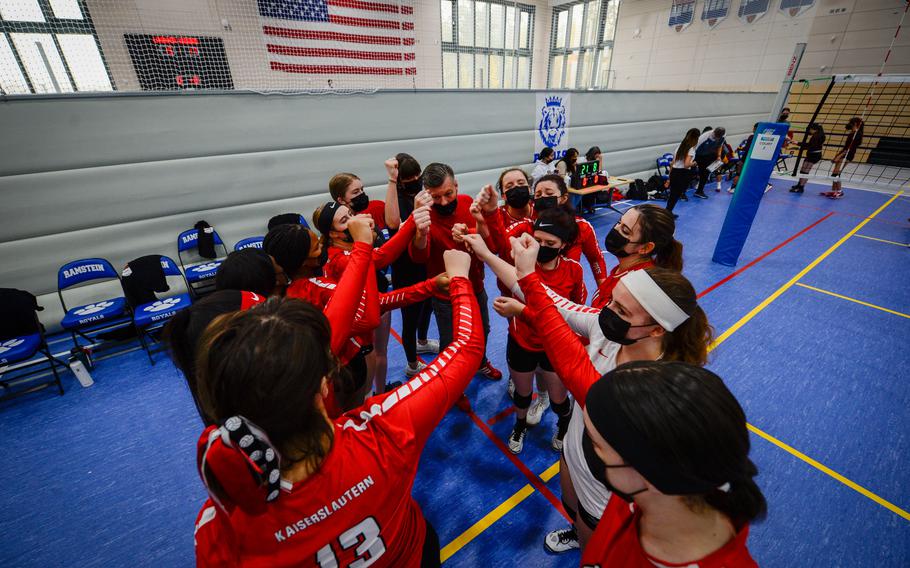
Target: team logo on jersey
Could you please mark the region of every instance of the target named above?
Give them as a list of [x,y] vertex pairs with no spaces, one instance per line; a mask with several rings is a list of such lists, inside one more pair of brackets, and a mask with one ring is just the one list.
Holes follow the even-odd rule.
[[156,301],[149,305],[143,308],[143,311],[150,312],[158,312],[169,309],[179,304],[180,304],[180,298],[167,298],[165,299]]
[[562,97],[555,96],[545,98],[545,104],[541,109],[541,116],[538,128],[539,135],[544,144],[549,147],[555,147],[559,145],[566,133],[567,119],[567,113]]
[[8,340],[0,344],[0,355],[24,343],[24,339],[16,338],[14,339]]
[[192,271],[198,273],[203,273],[215,269],[219,266],[219,263],[213,262],[210,262],[198,265],[191,268]]
[[113,302],[107,301],[100,302],[86,305],[76,310],[75,310],[74,314],[82,316],[87,315],[93,314],[104,310],[114,305]]

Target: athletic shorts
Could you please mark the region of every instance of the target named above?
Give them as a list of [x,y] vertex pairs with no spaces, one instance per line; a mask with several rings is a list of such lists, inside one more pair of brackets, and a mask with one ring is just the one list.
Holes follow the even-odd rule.
[[808,152],[805,158],[805,162],[816,164],[822,160],[822,152]]
[[539,367],[545,371],[554,371],[552,366],[544,351],[529,351],[520,346],[509,333],[507,341],[507,362],[510,368],[515,371],[524,373],[533,372]]

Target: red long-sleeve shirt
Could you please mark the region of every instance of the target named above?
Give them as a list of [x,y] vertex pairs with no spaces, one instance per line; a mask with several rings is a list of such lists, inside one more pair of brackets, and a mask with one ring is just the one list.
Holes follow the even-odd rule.
[[[372,249],[372,260],[377,270],[382,270],[388,266],[407,251],[409,245],[414,236],[417,227],[410,216],[401,226],[399,231],[381,246]],[[348,267],[351,251],[337,246],[329,246],[328,251],[328,259],[323,268],[325,276],[337,282]]]
[[[409,247],[412,259],[416,262],[427,264],[427,273],[433,275],[445,272],[443,253],[451,249],[467,251],[463,243],[456,243],[452,235],[452,229],[455,224],[461,223],[466,225],[472,231],[476,230],[476,222],[470,212],[470,207],[473,202],[472,198],[466,195],[460,194],[456,197],[458,204],[454,213],[447,216],[441,215],[434,209],[430,208],[431,223],[428,244],[424,249],[419,249],[413,246]],[[490,213],[484,213],[485,221],[490,232],[490,238],[486,240],[488,246],[493,250],[498,250],[495,244],[497,235],[501,235],[503,230],[500,216],[496,210]],[[476,294],[483,290],[484,264],[473,255],[469,275]]]
[[599,246],[594,228],[588,221],[581,217],[576,217],[579,232],[576,240],[564,254],[569,258],[579,261],[583,253],[590,266],[596,281],[600,281],[606,277],[607,271],[604,256]]
[[590,388],[602,376],[596,370],[579,338],[566,323],[544,288],[539,274],[533,273],[519,280],[519,286],[525,297],[525,303],[531,310],[534,328],[538,330],[545,330],[541,337],[544,350],[555,371],[580,406],[584,407],[587,393]]
[[[586,299],[586,291],[583,279],[583,269],[578,262],[560,255],[557,260],[557,266],[552,270],[545,270],[538,264],[537,273],[541,282],[557,294],[579,304],[583,304]],[[541,338],[535,330],[535,326],[529,325],[527,321],[520,317],[509,319],[509,334],[524,350],[539,352],[544,351]]]
[[197,565],[208,567],[271,567],[294,566],[314,567],[364,565],[411,568],[420,566],[426,524],[419,507],[410,495],[421,452],[434,428],[463,393],[482,359],[483,334],[478,306],[468,279],[453,277],[450,287],[453,315],[454,341],[423,371],[406,384],[386,394],[369,399],[365,405],[334,420],[334,440],[330,452],[314,474],[295,485],[282,481],[282,493],[261,516],[249,516],[237,507],[227,512],[206,501],[197,519],[195,533]]
[[675,567],[679,566],[703,568],[757,568],[758,565],[751,556],[746,545],[749,529],[748,524],[742,526],[728,543],[716,551],[703,558],[683,563],[671,563],[649,556],[642,548],[639,538],[638,525],[641,513],[639,508],[618,498],[611,498],[601,518],[593,535],[583,551],[581,565],[586,568],[605,568],[619,566],[626,568],[653,568],[657,566]]

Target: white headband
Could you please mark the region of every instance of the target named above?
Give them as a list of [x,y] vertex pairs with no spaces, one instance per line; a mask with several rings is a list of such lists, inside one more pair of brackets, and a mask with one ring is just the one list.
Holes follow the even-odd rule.
[[645,270],[633,270],[624,275],[620,280],[641,305],[652,317],[658,323],[666,330],[671,332],[688,319],[688,315],[665,293]]

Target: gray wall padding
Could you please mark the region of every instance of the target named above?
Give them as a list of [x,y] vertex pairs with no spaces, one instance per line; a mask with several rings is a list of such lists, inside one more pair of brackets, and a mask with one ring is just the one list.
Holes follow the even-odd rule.
[[[361,176],[374,197],[383,198],[385,173],[381,162],[398,151],[411,152],[423,164],[444,160],[455,168],[462,189],[471,193],[494,180],[502,167],[531,161],[536,125],[536,92],[388,92],[371,95],[329,96],[266,96],[247,94],[0,99],[0,123],[5,124],[0,146],[0,246],[1,286],[28,289],[48,308],[40,316],[49,328],[56,329],[62,314],[55,292],[57,268],[66,261],[89,256],[107,257],[118,267],[133,258],[156,251],[176,258],[176,234],[204,218],[216,227],[230,249],[242,237],[264,234],[266,219],[279,212],[298,211],[306,215],[327,198],[327,181],[335,172],[352,171]],[[598,144],[611,175],[650,173],[657,155],[673,150],[687,128],[724,125],[733,141],[741,139],[769,110],[775,94],[771,93],[637,92],[572,92],[570,142],[581,151]]]

